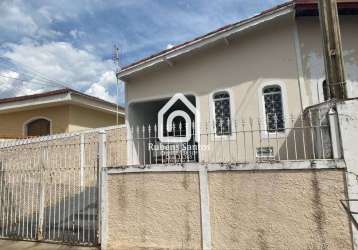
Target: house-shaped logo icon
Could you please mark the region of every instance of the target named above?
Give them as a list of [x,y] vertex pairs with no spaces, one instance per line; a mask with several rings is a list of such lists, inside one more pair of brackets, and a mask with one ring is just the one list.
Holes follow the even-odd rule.
[[196,124],[197,118],[197,111],[194,105],[181,93],[177,93],[164,105],[158,113],[158,137],[161,142],[166,143],[184,143],[189,142],[192,136],[191,129],[192,121],[189,114],[182,110],[176,110],[170,113],[167,119],[166,124],[166,128],[167,132],[173,132],[173,124],[174,118],[178,117],[182,117],[185,121],[185,126],[186,132],[185,137],[173,136],[164,136],[164,116],[173,105],[179,100],[189,109],[189,111],[193,113],[194,117],[194,124]]

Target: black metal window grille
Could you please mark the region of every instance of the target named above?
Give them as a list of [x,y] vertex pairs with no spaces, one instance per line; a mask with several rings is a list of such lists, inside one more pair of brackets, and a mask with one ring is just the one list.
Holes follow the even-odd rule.
[[268,132],[280,132],[284,131],[284,118],[283,111],[282,94],[281,87],[277,85],[271,85],[273,86],[268,86],[263,89],[263,94],[265,109],[266,128]]
[[231,113],[230,100],[230,96],[228,92],[226,91],[221,91],[214,94],[213,97],[215,108],[215,120],[216,134],[219,135],[230,135],[232,134],[231,123]]

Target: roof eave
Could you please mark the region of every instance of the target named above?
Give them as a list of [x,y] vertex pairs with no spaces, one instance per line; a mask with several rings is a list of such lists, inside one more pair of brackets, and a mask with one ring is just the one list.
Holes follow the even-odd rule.
[[[75,93],[71,93],[71,97],[69,101],[71,103],[75,104],[96,110],[103,111],[109,113],[115,114],[117,113],[117,109],[116,105],[112,104],[113,103],[100,102],[86,98],[85,96]],[[119,115],[124,117],[125,116],[125,112],[121,111],[124,109],[122,107],[118,106],[118,113]]]
[[131,75],[140,71],[151,67],[160,63],[162,63],[179,56],[185,54],[219,40],[225,39],[234,34],[248,29],[260,24],[279,17],[294,13],[294,3],[287,5],[280,8],[245,20],[227,28],[188,43],[175,49],[159,55],[129,67],[122,70],[117,73],[117,77],[122,80],[126,80]]
[[[97,100],[89,98],[76,92],[70,91],[54,95],[44,96],[32,99],[27,99],[16,101],[4,103],[0,103],[0,114],[5,113],[30,109],[34,109],[47,106],[56,105],[70,104],[70,103],[87,107],[92,109],[114,114],[118,113],[117,112],[115,104],[107,102],[101,102]],[[118,115],[125,116],[125,114],[122,107],[119,107]]]

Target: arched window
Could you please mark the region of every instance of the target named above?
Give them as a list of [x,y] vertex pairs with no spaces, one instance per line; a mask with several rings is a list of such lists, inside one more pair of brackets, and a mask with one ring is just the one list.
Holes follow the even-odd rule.
[[48,120],[44,118],[40,118],[31,121],[26,124],[26,136],[42,136],[49,135],[51,132],[51,122]]
[[329,98],[329,87],[326,80],[325,79],[322,83],[323,94],[324,100],[325,101],[327,101]]
[[263,90],[263,95],[265,111],[266,127],[267,131],[270,132],[282,132],[284,129],[284,117],[283,113],[282,92],[281,87],[278,85],[272,85],[270,86],[266,86]]
[[225,91],[220,91],[213,94],[213,99],[215,111],[215,117],[216,135],[231,135],[232,131],[231,124],[231,113],[230,100],[230,96],[229,92]]

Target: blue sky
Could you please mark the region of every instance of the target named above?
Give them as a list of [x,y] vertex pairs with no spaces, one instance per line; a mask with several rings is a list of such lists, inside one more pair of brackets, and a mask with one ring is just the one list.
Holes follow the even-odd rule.
[[[111,59],[112,55],[113,44],[119,45],[120,50],[121,65],[125,65],[164,49],[168,46],[177,44],[211,31],[224,25],[244,19],[285,1],[281,0],[58,0],[54,1],[46,0],[0,0],[0,97],[6,97],[37,93],[43,91],[66,86],[112,101],[116,101],[115,90],[114,64]],[[123,105],[123,88],[121,88],[121,95],[118,101]]]

